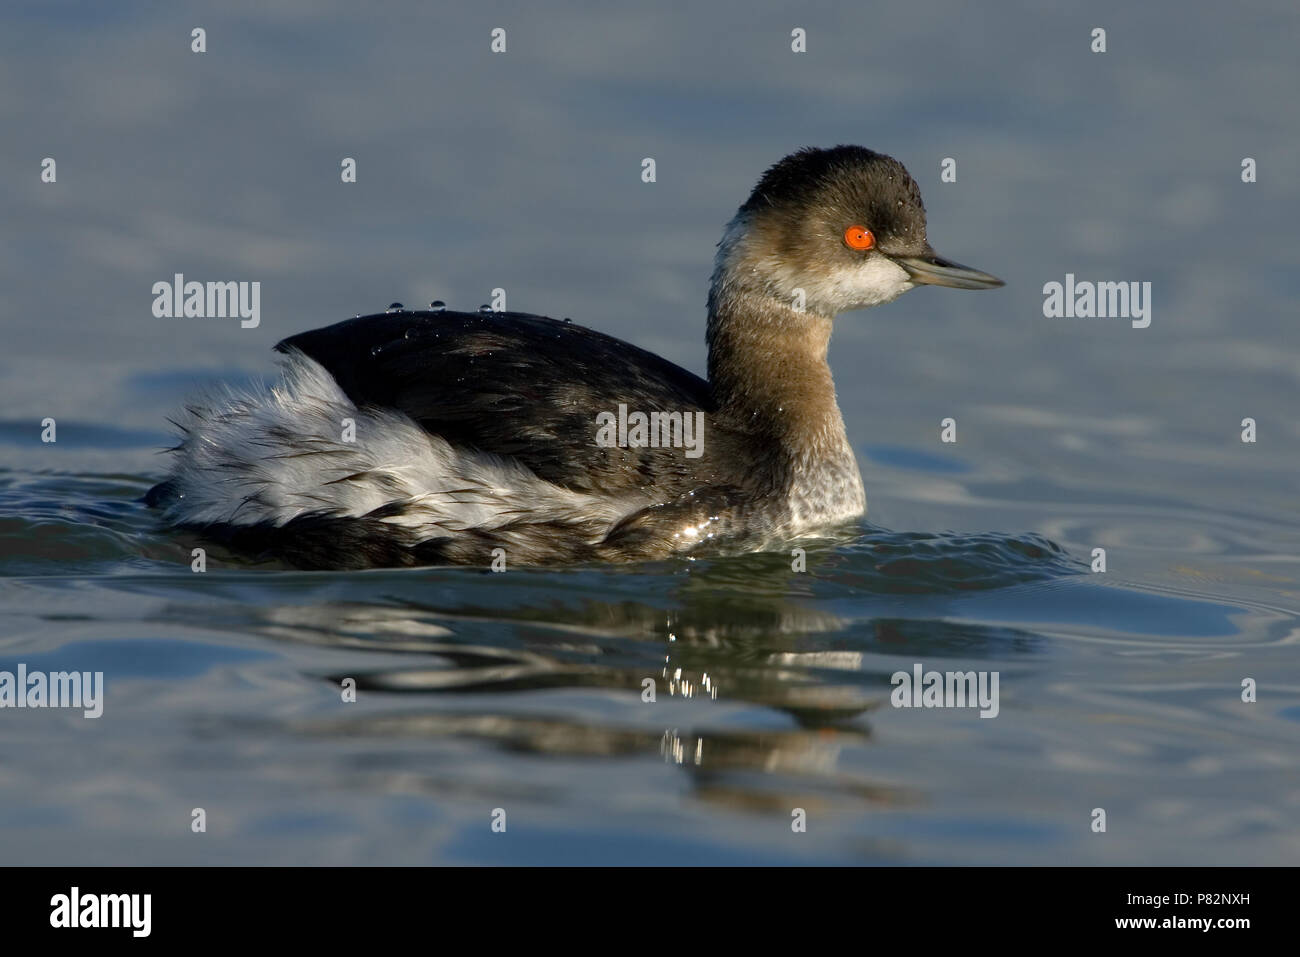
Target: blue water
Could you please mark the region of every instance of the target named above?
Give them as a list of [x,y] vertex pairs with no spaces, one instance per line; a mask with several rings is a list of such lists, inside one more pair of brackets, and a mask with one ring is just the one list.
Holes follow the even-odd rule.
[[[0,669],[104,671],[105,710],[0,709],[0,863],[1289,864],[1300,858],[1300,538],[1297,296],[1297,14],[1292,5],[1091,4],[1086,11],[950,3],[885,7],[724,4],[679,11],[572,4],[378,15],[346,4],[305,11],[122,4],[92,17],[74,6],[20,3],[0,14],[0,216],[15,227],[0,234]],[[860,528],[809,546],[805,572],[785,553],[613,567],[302,572],[211,550],[206,573],[190,571],[191,538],[163,530],[138,499],[164,472],[169,416],[198,388],[272,378],[277,339],[398,301],[472,309],[505,287],[510,308],[570,317],[702,371],[704,298],[719,231],[764,167],[798,145],[856,142],[896,155],[920,181],[937,250],[1008,280],[997,293],[928,289],[838,322],[830,353],[842,410],[866,480],[870,514]],[[262,282],[262,324],[153,318],[151,284],[173,275]],[[1043,318],[1041,288],[1065,277],[1153,283],[1153,324]],[[999,673],[1000,711],[893,708],[890,675],[923,668]],[[487,52],[493,26],[508,29],[508,53]],[[792,27],[808,29],[808,54],[788,52]],[[357,184],[338,183],[343,156],[358,159]],[[1088,52],[1094,26],[1108,29],[1108,53]],[[208,29],[208,53],[189,52],[193,26]],[[39,182],[42,157],[58,159],[57,183]],[[1240,182],[1244,156],[1258,160],[1259,182]],[[957,158],[957,183],[939,181],[942,158]],[[1258,442],[1240,442],[1242,418],[1258,421]],[[643,157],[657,159],[657,183],[640,182]],[[939,441],[944,418],[957,419],[957,443]],[[57,420],[57,443],[40,442],[43,418]],[[1242,702],[1242,679],[1258,682],[1258,701]],[[207,833],[191,832],[193,809],[206,810]]]

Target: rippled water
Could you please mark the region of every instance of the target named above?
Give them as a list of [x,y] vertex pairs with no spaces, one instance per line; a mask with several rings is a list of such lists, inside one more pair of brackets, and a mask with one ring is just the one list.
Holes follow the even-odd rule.
[[[46,709],[0,709],[0,863],[1293,863],[1300,858],[1300,546],[1297,288],[1294,6],[1092,5],[1087,16],[1037,4],[973,9],[954,3],[826,6],[807,12],[808,55],[790,55],[787,5],[713,4],[678,12],[575,4],[501,7],[511,53],[488,62],[486,22],[470,11],[425,10],[400,26],[347,3],[298,9],[233,1],[219,11],[120,3],[89,17],[58,5],[18,5],[0,14],[0,161],[0,211],[15,227],[0,238],[0,669],[103,670],[108,690],[102,718]],[[762,168],[798,145],[856,142],[897,155],[921,182],[937,250],[1008,280],[996,293],[925,290],[838,323],[830,351],[841,407],[866,480],[871,524],[808,546],[804,572],[785,553],[607,568],[302,572],[211,551],[206,573],[190,571],[192,539],[163,531],[138,499],[163,473],[168,416],[197,388],[269,375],[277,339],[399,301],[472,309],[504,286],[512,309],[566,316],[702,370],[704,302],[714,242]],[[1041,286],[1065,276],[1153,282],[1152,326],[1044,319]],[[152,317],[150,287],[173,276],[263,282],[262,325]],[[893,708],[891,675],[922,669],[998,672],[1000,711]],[[1110,53],[1087,52],[1093,19],[1109,28]],[[358,157],[359,183],[337,184],[341,156]],[[47,151],[59,159],[58,188],[36,176]],[[208,26],[210,53],[188,52],[194,22]],[[1241,157],[1259,159],[1259,182],[1240,182]],[[658,158],[658,182],[640,181],[642,157]],[[1239,441],[1245,416],[1259,421],[1258,443]],[[957,158],[957,183],[939,181],[942,158]],[[58,443],[39,441],[44,417],[58,420]],[[947,416],[958,420],[957,444],[938,440]],[[191,832],[192,809],[207,811],[207,833]],[[1258,682],[1258,701],[1242,702],[1242,679]]]
[[[311,574],[214,554],[208,572],[191,572],[189,542],[162,531],[139,501],[150,476],[4,472],[0,478],[0,604],[6,616],[0,670],[104,670],[109,689],[103,718],[9,710],[0,724],[0,828],[9,861],[602,862],[1108,862],[1289,861],[1296,850],[1296,591],[1258,560],[1147,587],[1090,572],[1087,559],[1038,535],[898,533],[865,525],[859,534],[809,545],[805,573],[785,554],[566,570],[431,569]],[[890,707],[891,674],[924,668],[1000,672],[1000,714]],[[188,826],[192,807],[207,809],[211,839],[198,846]],[[1242,704],[1238,685],[1245,674],[1260,680],[1262,702]],[[1093,807],[1108,810],[1108,835],[1088,831]],[[507,836],[489,831],[493,809],[507,811]],[[807,834],[790,832],[794,807],[810,815]],[[357,702],[342,702],[342,679],[356,680]],[[654,679],[656,701],[642,700],[645,679]]]

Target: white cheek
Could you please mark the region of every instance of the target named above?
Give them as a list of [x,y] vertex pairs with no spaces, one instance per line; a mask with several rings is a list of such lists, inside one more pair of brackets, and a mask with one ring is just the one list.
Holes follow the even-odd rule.
[[864,308],[889,302],[914,287],[910,276],[903,268],[884,256],[874,256],[855,269],[848,270],[850,277],[847,282],[850,286],[853,303],[842,308]]
[[831,314],[849,310],[866,308],[890,302],[914,287],[910,275],[900,266],[883,256],[874,256],[860,264],[835,268],[820,281],[807,284],[806,293],[809,307]]
[[883,255],[874,255],[862,262],[823,269],[812,273],[776,256],[766,247],[754,248],[749,220],[741,214],[727,225],[715,263],[714,281],[721,277],[759,277],[764,292],[784,302],[801,303],[806,310],[832,316],[843,311],[866,308],[889,302],[915,286],[909,274],[901,267]]

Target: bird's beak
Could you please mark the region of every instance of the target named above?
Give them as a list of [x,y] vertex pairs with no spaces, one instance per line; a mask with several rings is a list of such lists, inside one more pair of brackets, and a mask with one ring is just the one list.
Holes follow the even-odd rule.
[[963,289],[986,289],[1004,286],[1003,281],[989,274],[945,259],[928,250],[920,256],[904,256],[895,258],[895,262],[910,274],[912,283],[937,285]]

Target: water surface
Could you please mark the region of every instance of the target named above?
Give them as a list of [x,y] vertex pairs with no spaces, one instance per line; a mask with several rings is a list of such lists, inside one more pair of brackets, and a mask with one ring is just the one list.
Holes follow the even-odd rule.
[[[1249,13],[1180,4],[975,8],[953,2],[892,7],[725,4],[679,11],[569,4],[380,17],[352,5],[276,6],[11,4],[0,30],[0,217],[17,227],[0,236],[0,669],[103,670],[108,689],[102,718],[55,710],[0,710],[0,861],[7,863],[792,863],[1287,864],[1300,856],[1300,551],[1296,208],[1296,12],[1291,4],[1252,4]],[[190,571],[192,539],[162,530],[138,499],[165,470],[166,418],[198,387],[274,376],[269,346],[289,334],[401,302],[472,309],[505,287],[510,308],[571,317],[702,371],[704,296],[719,231],[764,167],[799,145],[856,142],[897,155],[921,182],[936,249],[1008,280],[997,293],[920,290],[885,308],[841,317],[830,349],[841,405],[868,486],[869,523],[808,547],[805,572],[785,553],[604,568],[303,572],[212,551],[206,573]],[[1044,319],[1041,285],[1065,277],[1153,282],[1153,325]],[[196,279],[262,281],[262,324],[153,318],[151,284],[179,272]],[[1000,673],[1000,713],[892,708],[890,675],[914,667]],[[488,54],[491,27],[508,28],[508,53]],[[358,159],[358,184],[338,183],[343,156]],[[791,27],[809,30],[809,53],[789,52]],[[208,29],[209,53],[189,52],[194,25]],[[1088,52],[1094,26],[1108,28],[1108,53]],[[57,184],[38,181],[42,157],[58,159]],[[957,183],[939,182],[942,158],[957,158]],[[1240,182],[1245,156],[1258,160],[1259,182]],[[1257,420],[1258,442],[1240,442],[1242,418]],[[957,443],[939,441],[944,418],[957,419]],[[43,418],[57,420],[57,443],[40,442]],[[644,157],[657,159],[657,183],[640,181]],[[1258,681],[1258,702],[1241,701],[1242,679]],[[792,809],[808,813],[807,833],[791,832]],[[202,807],[208,832],[191,833],[191,810]],[[1093,808],[1106,809],[1107,833],[1091,831]]]

